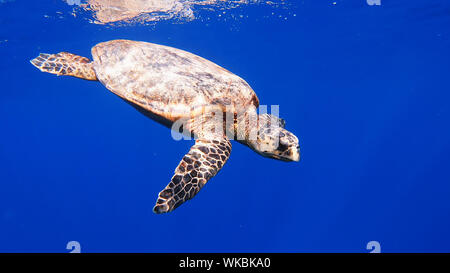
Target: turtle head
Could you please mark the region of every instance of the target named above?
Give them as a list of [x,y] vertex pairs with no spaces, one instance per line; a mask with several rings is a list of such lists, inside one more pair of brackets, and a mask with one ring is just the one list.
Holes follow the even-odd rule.
[[256,133],[253,138],[248,140],[248,143],[251,148],[263,156],[284,161],[300,161],[300,151],[298,138],[292,133],[285,129],[285,121],[275,116],[267,114],[262,114],[258,116],[258,124]]

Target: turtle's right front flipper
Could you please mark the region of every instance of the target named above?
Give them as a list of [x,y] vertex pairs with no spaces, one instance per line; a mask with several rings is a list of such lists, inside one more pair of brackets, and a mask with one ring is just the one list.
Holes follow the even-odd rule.
[[88,80],[96,81],[98,80],[91,61],[88,58],[80,56],[65,52],[63,52],[56,54],[44,54],[42,53],[37,57],[30,62],[39,69],[44,72],[55,74],[59,76],[62,75],[72,76],[83,79]]
[[186,201],[194,197],[210,178],[216,175],[228,159],[231,151],[231,142],[225,137],[214,140],[198,139],[195,145],[191,147],[189,153],[185,155],[176,169],[171,181],[164,190],[159,193],[158,199],[153,211],[159,214],[169,212],[173,210]]

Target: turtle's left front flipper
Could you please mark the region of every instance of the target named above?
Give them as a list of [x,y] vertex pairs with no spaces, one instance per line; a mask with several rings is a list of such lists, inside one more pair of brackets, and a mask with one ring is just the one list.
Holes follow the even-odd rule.
[[87,80],[96,81],[98,80],[94,69],[93,64],[88,58],[76,55],[71,53],[66,52],[62,52],[57,54],[46,54],[42,53],[37,57],[30,61],[33,65],[42,71],[60,76],[62,75],[71,76]]
[[153,211],[158,214],[172,211],[186,201],[194,197],[210,178],[216,175],[228,159],[231,151],[231,143],[225,136],[224,138],[212,140],[202,139],[197,139],[195,145],[191,147],[189,153],[185,155],[176,169],[171,181],[164,190],[159,193],[159,196]]

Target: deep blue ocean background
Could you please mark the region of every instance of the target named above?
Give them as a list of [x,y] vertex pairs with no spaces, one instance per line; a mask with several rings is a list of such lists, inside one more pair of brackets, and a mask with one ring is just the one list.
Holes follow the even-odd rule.
[[[0,5],[0,252],[69,252],[65,245],[70,241],[79,241],[82,252],[370,252],[366,248],[368,241],[379,241],[382,252],[450,252],[450,2],[446,0],[381,0],[381,6],[369,6],[365,0],[319,1],[313,0],[291,1],[287,9],[251,5],[227,12],[234,15],[244,14],[244,18],[218,17],[216,11],[197,11],[199,16],[211,20],[196,20],[181,24],[172,20],[159,22],[153,26],[135,25],[118,27],[92,24],[86,20],[91,15],[68,16],[72,8],[61,0],[45,1],[15,0]],[[145,117],[111,93],[99,83],[41,73],[28,62],[42,52],[53,53],[67,51],[91,58],[90,50],[96,43],[119,38],[146,41],[180,48],[207,58],[244,78],[258,94],[262,105],[280,105],[280,113],[287,123],[287,129],[299,136],[302,154],[301,163],[285,163],[261,157],[246,147],[234,142],[231,158],[219,174],[208,183],[195,198],[168,215],[155,215],[152,211],[158,192],[166,186],[180,160],[192,145],[191,141],[174,141],[168,129]]]

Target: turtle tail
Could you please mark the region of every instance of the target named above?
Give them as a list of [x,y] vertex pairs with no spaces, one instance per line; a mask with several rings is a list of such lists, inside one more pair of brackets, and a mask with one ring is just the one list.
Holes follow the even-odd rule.
[[65,52],[63,52],[56,54],[45,54],[41,53],[38,57],[30,61],[33,65],[42,71],[58,75],[58,76],[63,75],[72,76],[83,79],[95,81],[98,80],[91,61],[88,58],[80,56]]

